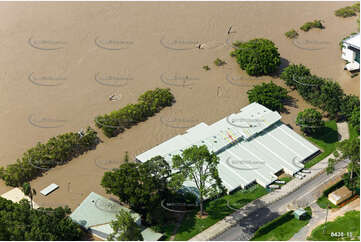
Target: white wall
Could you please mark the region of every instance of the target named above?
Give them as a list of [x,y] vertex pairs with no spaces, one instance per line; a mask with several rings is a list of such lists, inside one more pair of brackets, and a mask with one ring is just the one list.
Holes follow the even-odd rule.
[[355,58],[355,54],[352,50],[348,49],[348,45],[344,43],[343,45],[342,52],[342,59],[343,59],[349,62],[353,62],[354,58]]

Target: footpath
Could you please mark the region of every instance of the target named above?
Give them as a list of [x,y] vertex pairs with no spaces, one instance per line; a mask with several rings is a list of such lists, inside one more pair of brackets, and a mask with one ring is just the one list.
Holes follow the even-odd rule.
[[[307,237],[311,234],[312,230],[321,224],[325,223],[326,209],[325,209],[320,208],[317,204],[318,203],[314,203],[311,205],[312,213],[312,217],[308,224],[304,227],[289,240],[294,241],[306,241]],[[352,210],[356,210],[360,211],[360,199],[358,198],[345,206],[339,209],[333,209],[329,210],[329,211],[327,222],[334,221],[337,217],[342,216],[347,212]]]

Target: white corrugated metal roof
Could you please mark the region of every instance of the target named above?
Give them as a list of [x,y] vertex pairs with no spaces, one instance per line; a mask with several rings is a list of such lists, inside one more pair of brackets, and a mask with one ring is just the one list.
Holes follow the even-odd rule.
[[[209,126],[204,123],[201,123],[187,130],[185,134],[177,136],[137,156],[137,160],[144,162],[158,155],[163,156],[172,165],[172,156],[176,154],[181,154],[183,150],[193,145],[206,145],[211,152],[215,152],[220,159],[220,163],[218,169],[220,177],[228,190],[231,191],[239,187],[243,188],[255,181],[265,187],[277,179],[274,174],[282,170],[291,175],[301,170],[303,166],[300,162],[319,151],[319,149],[285,125],[280,122],[281,116],[276,112],[272,111],[257,103],[253,103],[241,109],[239,113],[231,115]],[[191,181],[188,181],[184,184],[191,187],[195,185]]]
[[48,186],[39,192],[43,195],[46,196],[58,188],[60,187],[56,184],[54,183],[53,183],[52,184]]
[[343,42],[352,46],[356,48],[360,49],[360,33],[353,35],[350,37],[344,40]]

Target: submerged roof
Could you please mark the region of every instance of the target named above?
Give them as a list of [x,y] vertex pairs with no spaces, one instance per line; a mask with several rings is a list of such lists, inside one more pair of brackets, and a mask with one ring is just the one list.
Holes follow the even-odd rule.
[[[267,186],[277,179],[274,174],[282,170],[292,175],[303,168],[302,161],[319,151],[319,149],[287,126],[280,122],[281,116],[276,112],[272,111],[257,103],[253,103],[241,109],[239,113],[230,115],[209,126],[205,123],[201,123],[187,130],[185,134],[176,136],[153,148],[137,156],[137,160],[144,162],[158,155],[163,156],[171,166],[172,164],[172,155],[182,154],[183,150],[193,145],[206,145],[210,151],[216,153],[220,160],[218,171],[223,183],[230,192],[239,187],[243,188],[251,183],[256,182],[263,186]],[[195,187],[192,181],[187,181],[183,184],[193,191]]]
[[120,210],[125,210],[131,212],[133,218],[136,221],[140,219],[140,215],[125,207],[98,194],[91,192],[74,211],[70,216],[71,219],[82,226],[87,229],[90,227],[103,224],[110,223],[111,221],[116,219],[116,216]]
[[[29,200],[27,201],[31,202],[31,199],[22,192],[21,189],[17,188],[13,188],[13,189],[1,195],[1,197],[2,197],[15,203],[17,203],[24,199]],[[37,209],[40,206],[33,201],[33,208]]]
[[353,35],[343,41],[345,43],[350,45],[355,48],[360,49],[360,33]]

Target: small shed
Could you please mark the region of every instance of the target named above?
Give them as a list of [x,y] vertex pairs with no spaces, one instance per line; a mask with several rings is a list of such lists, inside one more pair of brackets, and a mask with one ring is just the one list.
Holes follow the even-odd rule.
[[328,195],[328,200],[334,204],[335,205],[337,205],[341,203],[346,200],[352,196],[352,192],[345,186],[342,187],[333,192]]
[[300,209],[295,210],[293,214],[294,214],[295,218],[299,220],[303,220],[307,218],[307,211],[304,211],[306,210],[300,208]]

